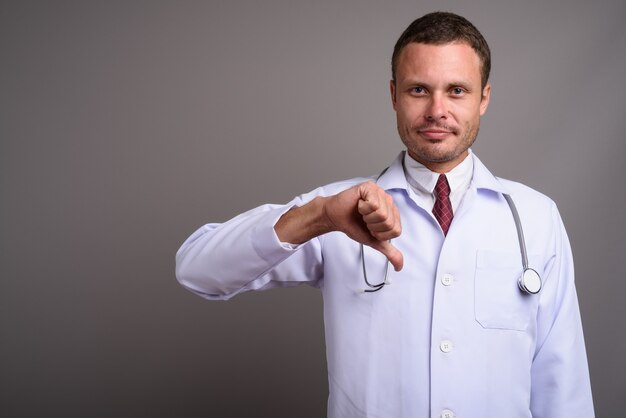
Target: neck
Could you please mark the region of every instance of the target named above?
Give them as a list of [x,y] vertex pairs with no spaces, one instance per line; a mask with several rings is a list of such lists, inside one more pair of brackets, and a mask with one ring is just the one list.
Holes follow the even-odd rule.
[[440,174],[444,174],[449,172],[461,163],[468,155],[470,151],[466,150],[457,156],[450,160],[444,161],[432,161],[423,159],[416,155],[411,151],[407,150],[410,156],[415,160],[430,170],[436,173]]

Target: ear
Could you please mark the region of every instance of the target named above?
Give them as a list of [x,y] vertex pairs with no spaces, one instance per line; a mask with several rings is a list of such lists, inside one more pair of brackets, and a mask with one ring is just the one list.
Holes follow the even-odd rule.
[[394,80],[390,80],[390,92],[391,96],[392,104],[394,111],[397,111],[396,106],[397,102],[396,97],[396,85]]
[[487,109],[490,99],[490,95],[491,87],[490,83],[487,83],[484,88],[482,92],[481,98],[480,109],[480,116],[484,115]]

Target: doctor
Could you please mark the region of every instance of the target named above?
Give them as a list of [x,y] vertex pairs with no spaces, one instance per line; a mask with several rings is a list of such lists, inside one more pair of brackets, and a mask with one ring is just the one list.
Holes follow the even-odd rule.
[[[399,134],[406,148],[380,177],[352,179],[321,187],[282,205],[263,205],[222,224],[207,224],[191,235],[177,253],[177,278],[183,286],[208,299],[228,299],[242,292],[307,283],[322,289],[330,392],[328,417],[466,417],[549,418],[594,416],[570,247],[557,208],[549,198],[521,184],[494,177],[470,149],[490,100],[490,51],[480,32],[469,21],[455,14],[435,12],[414,21],[399,38],[393,52],[390,91]],[[506,192],[514,200],[524,232],[529,265],[541,275],[542,289],[536,295],[522,292],[516,282],[522,272],[520,249],[513,215],[503,196]],[[363,274],[375,286],[387,276],[390,284],[370,293]],[[393,266],[386,274],[387,261]]]

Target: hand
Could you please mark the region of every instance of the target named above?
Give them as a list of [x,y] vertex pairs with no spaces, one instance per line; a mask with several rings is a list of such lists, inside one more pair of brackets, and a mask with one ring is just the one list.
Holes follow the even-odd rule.
[[367,182],[355,186],[340,193],[329,197],[318,197],[300,207],[294,207],[283,215],[274,226],[275,231],[280,241],[295,244],[300,244],[320,235],[334,231],[343,232],[352,239],[362,244],[370,246],[385,255],[397,272],[403,267],[403,254],[388,241],[399,236],[401,232],[400,216],[391,196],[373,182]]
[[403,254],[388,241],[401,235],[400,214],[391,196],[373,182],[366,182],[353,187],[333,196],[326,198],[323,205],[323,215],[331,226],[330,230],[342,231],[352,239],[362,244],[367,245],[383,253],[398,272],[403,266]]

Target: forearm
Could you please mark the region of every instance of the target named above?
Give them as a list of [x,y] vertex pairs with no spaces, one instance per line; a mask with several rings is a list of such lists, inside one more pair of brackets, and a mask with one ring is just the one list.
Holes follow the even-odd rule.
[[293,244],[301,244],[310,240],[316,237],[335,230],[332,224],[328,221],[324,211],[324,204],[327,198],[319,196],[302,206],[293,208],[281,216],[275,225],[274,229],[278,238],[281,242]]
[[279,219],[275,226],[276,234],[281,242],[293,244],[301,244],[321,235],[334,231],[345,233],[348,237],[362,244],[368,245],[384,254],[389,260],[396,271],[401,270],[403,263],[403,255],[388,241],[400,235],[401,231],[400,216],[391,196],[373,182],[364,182],[344,190],[337,194],[324,197],[320,196],[299,207],[293,208]]
[[196,231],[183,243],[176,256],[176,274],[179,281],[183,286],[205,297],[213,299],[226,299],[242,291],[257,289],[267,284],[267,279],[261,279],[269,270],[292,254],[294,250],[280,244],[273,229],[275,222],[290,206],[281,206],[265,205],[240,215],[222,224],[208,224]]

